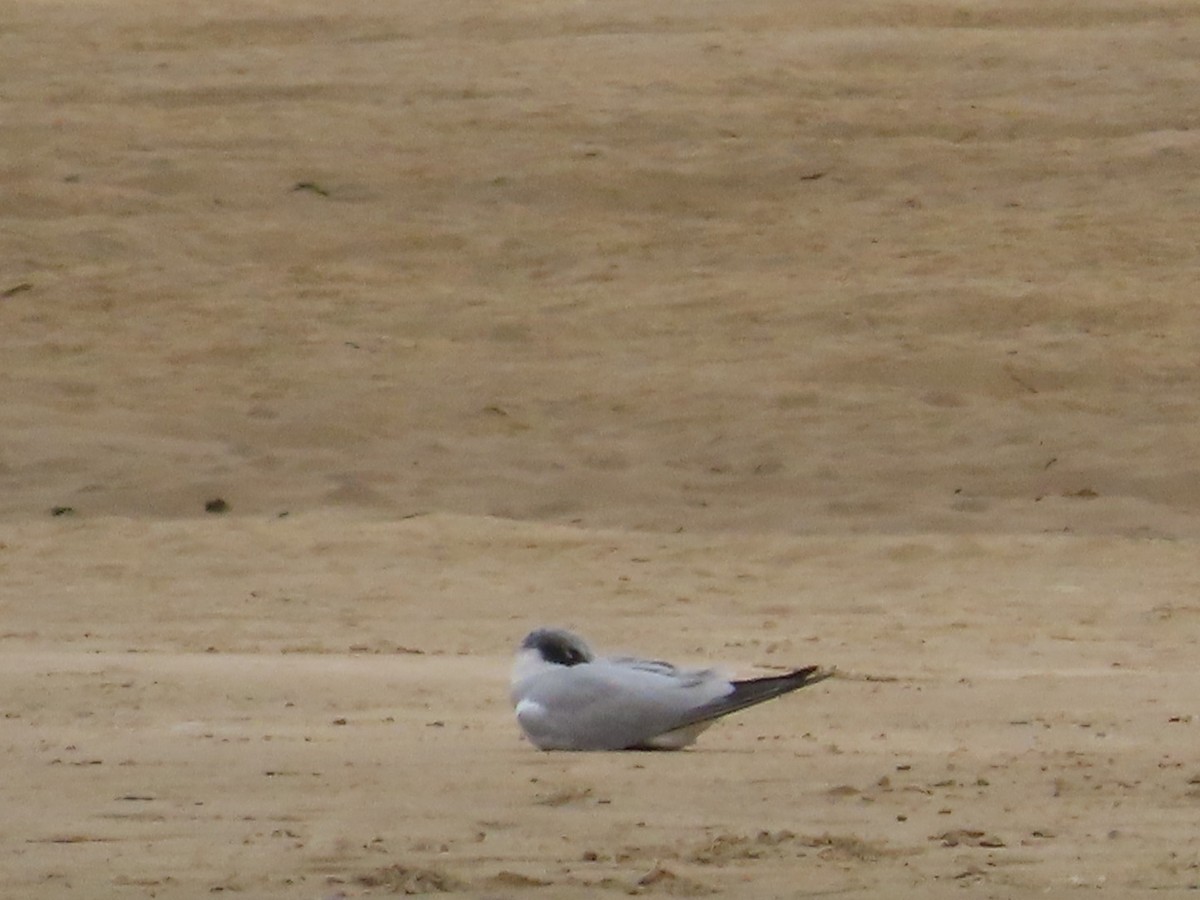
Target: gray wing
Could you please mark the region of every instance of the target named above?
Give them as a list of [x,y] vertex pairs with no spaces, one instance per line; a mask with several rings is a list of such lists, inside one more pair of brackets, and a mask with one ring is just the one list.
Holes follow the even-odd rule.
[[603,663],[625,668],[654,673],[673,678],[685,686],[692,686],[715,679],[724,680],[715,669],[693,670],[681,669],[671,663],[659,660],[651,660],[632,657],[612,657],[600,661]]
[[544,749],[613,750],[645,746],[657,736],[711,716],[701,713],[735,690],[733,684],[712,671],[686,671],[653,661],[617,659],[549,670],[529,679],[515,690],[518,720],[534,744]]
[[681,724],[686,726],[710,721],[824,680],[832,676],[834,671],[812,665],[778,676],[771,676],[732,682],[728,693],[718,697],[695,710],[692,717]]

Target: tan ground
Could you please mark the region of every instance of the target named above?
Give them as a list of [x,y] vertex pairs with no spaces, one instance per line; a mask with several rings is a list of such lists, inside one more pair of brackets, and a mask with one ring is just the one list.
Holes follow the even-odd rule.
[[[1200,7],[1196,3],[579,0],[159,3],[155,0],[0,0],[0,896],[331,898],[442,890],[475,897],[669,895],[745,897],[1182,897],[1200,887],[1200,367]],[[600,646],[749,671],[810,661],[839,666],[844,677],[722,723],[685,754],[541,755],[519,739],[506,699],[508,654],[534,623],[573,624]]]

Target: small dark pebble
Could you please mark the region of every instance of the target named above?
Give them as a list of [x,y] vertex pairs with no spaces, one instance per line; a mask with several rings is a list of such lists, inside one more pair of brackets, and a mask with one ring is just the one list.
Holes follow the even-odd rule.
[[221,498],[216,498],[206,502],[204,507],[206,512],[216,514],[224,513],[228,511],[229,507],[228,503]]
[[324,197],[329,197],[329,191],[314,182],[307,181],[298,182],[292,187],[293,192],[301,192],[301,191],[314,193]]

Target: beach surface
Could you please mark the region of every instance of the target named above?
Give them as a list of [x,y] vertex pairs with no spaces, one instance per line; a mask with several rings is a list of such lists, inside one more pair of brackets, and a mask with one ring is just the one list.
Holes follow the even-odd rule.
[[[203,2],[0,0],[0,756],[0,872],[12,897],[339,898],[430,893],[469,897],[1181,897],[1200,889],[1200,568],[1200,181],[1200,8],[1189,2],[714,2]],[[836,678],[723,721],[681,754],[542,754],[520,738],[508,700],[508,664],[523,634],[541,624],[572,626],[599,648],[756,675],[811,663],[838,667]]]

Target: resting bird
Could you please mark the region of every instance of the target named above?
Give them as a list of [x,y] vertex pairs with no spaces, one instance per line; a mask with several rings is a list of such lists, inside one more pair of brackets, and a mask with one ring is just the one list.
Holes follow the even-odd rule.
[[665,662],[623,657],[597,658],[583,639],[566,630],[541,627],[527,635],[520,645],[512,673],[511,696],[519,726],[531,742],[541,750],[666,750],[686,747],[719,718],[828,678],[834,672],[812,665],[781,675],[732,682],[713,670],[683,670]]

